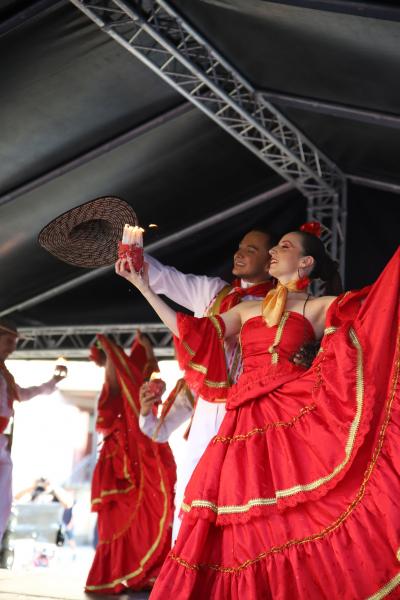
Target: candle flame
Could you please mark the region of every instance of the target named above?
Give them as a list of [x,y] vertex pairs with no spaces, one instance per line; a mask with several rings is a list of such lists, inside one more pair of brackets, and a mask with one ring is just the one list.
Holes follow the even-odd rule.
[[57,366],[62,366],[66,367],[67,365],[67,360],[62,356],[61,356],[57,358],[56,363]]

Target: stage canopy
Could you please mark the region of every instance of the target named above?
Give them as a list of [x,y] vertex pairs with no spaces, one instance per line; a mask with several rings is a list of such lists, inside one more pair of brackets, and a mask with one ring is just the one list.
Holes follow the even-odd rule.
[[[25,326],[81,325],[156,321],[156,317],[136,293],[110,270],[41,302],[29,301],[87,273],[54,259],[37,244],[37,235],[43,226],[60,213],[98,196],[117,195],[132,205],[142,224],[157,223],[158,229],[147,233],[146,244],[155,242],[284,184],[282,178],[104,33],[67,0],[7,1],[0,3],[1,102],[0,125],[0,255],[1,286],[0,311]],[[346,286],[359,287],[373,281],[397,246],[400,217],[399,203],[400,109],[400,9],[397,2],[349,2],[341,0],[175,0],[172,4],[231,63],[349,176]],[[159,260],[185,271],[229,277],[232,253],[243,233],[255,226],[269,227],[277,234],[298,226],[306,219],[306,200],[294,189],[256,206],[166,244],[153,253]]]

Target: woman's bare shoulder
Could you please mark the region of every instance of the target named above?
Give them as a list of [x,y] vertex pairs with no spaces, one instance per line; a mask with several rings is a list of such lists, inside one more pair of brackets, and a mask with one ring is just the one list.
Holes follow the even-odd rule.
[[326,312],[333,302],[336,300],[337,296],[333,296],[327,295],[325,296],[317,297],[313,297],[309,299],[310,307],[317,311],[322,310]]

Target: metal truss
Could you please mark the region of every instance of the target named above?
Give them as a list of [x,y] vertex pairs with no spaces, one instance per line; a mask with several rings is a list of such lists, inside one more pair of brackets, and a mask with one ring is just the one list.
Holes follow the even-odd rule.
[[342,272],[344,268],[344,243],[346,212],[345,178],[337,166],[318,149],[315,145],[240,74],[189,24],[165,0],[132,0],[128,2],[121,0],[70,0],[100,28],[216,122],[226,131],[286,180],[293,184],[308,200],[308,218],[321,220],[326,229],[325,241],[333,257],[339,261]]
[[[224,222],[236,215],[240,214],[275,198],[292,190],[293,186],[286,182],[282,184],[241,202],[184,228],[165,236],[158,240],[146,245],[144,250],[148,253],[152,253],[166,247],[171,247],[171,245],[219,223]],[[93,269],[83,275],[80,275],[64,283],[58,285],[48,290],[19,303],[8,307],[0,311],[0,317],[9,314],[29,308],[91,281],[111,271],[113,267],[107,266]]]
[[12,354],[12,359],[55,359],[61,356],[68,359],[87,359],[89,355],[89,347],[96,341],[96,334],[101,333],[105,335],[122,347],[127,350],[131,347],[138,328],[148,336],[153,345],[155,354],[159,358],[174,358],[174,352],[171,333],[162,323],[146,323],[144,324],[101,325],[58,327],[19,328],[21,338],[18,343],[17,350]]

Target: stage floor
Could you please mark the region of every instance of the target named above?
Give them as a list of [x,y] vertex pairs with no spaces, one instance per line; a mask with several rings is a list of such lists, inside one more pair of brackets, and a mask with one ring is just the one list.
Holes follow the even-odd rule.
[[133,593],[116,595],[88,595],[83,592],[85,578],[74,575],[54,573],[49,570],[38,570],[30,572],[0,569],[0,600],[95,600],[147,600],[149,593]]

